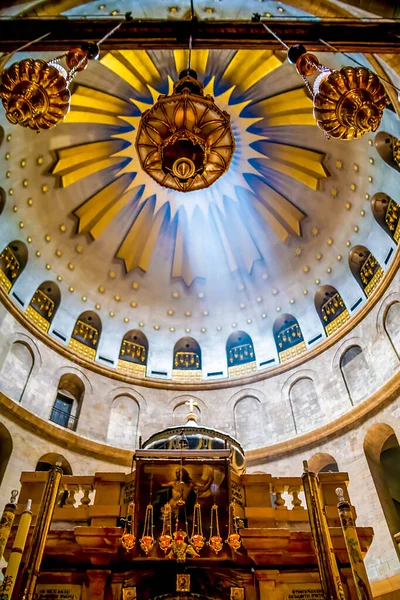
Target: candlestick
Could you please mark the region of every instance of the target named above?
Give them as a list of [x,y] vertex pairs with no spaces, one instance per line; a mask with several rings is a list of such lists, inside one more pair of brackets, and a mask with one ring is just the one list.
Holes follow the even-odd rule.
[[337,506],[350,563],[356,589],[358,600],[372,600],[372,594],[367,574],[362,555],[356,527],[353,518],[353,516],[349,502],[345,500],[342,489],[337,487],[336,491],[339,501]]
[[29,498],[25,511],[22,513],[11,553],[4,578],[0,596],[2,600],[10,600],[13,592],[26,542],[29,533],[32,516],[31,508],[32,500]]
[[3,556],[4,552],[13,523],[17,506],[16,505],[16,499],[18,495],[18,491],[14,489],[11,493],[11,497],[10,502],[6,504],[0,521],[0,561]]

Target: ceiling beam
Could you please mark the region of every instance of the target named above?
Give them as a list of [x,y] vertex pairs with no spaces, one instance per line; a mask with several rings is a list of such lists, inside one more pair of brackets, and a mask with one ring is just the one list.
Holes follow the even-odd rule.
[[[322,39],[343,52],[380,53],[400,53],[400,20],[376,19],[364,21],[349,19],[326,19],[319,21],[306,20],[270,19],[264,22],[289,46],[298,43],[304,44],[308,50],[318,52],[330,51],[328,47],[321,42]],[[32,47],[31,51],[63,51],[83,40],[88,41],[99,40],[117,24],[117,20],[103,19],[92,20],[84,19],[35,19],[13,18],[0,20],[0,52],[8,52],[48,32],[50,35]],[[102,50],[133,49],[174,49],[187,47],[190,25],[189,21],[169,20],[135,20],[123,23],[122,27],[102,44]],[[228,21],[199,21],[194,23],[193,48],[240,49],[261,49],[282,50],[282,46],[265,29],[260,22]]]

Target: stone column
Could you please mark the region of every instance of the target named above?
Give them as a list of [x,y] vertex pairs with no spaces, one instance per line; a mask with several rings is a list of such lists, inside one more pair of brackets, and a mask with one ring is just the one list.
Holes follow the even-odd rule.
[[106,570],[90,570],[86,572],[87,579],[83,587],[82,600],[104,600],[105,596],[105,590],[108,579],[112,571]]
[[276,581],[279,574],[279,570],[269,570],[267,571],[256,571],[255,575],[259,583],[259,593],[260,600],[284,600],[283,591],[281,586],[277,586]]
[[351,568],[341,568],[340,573],[347,589],[348,595],[349,600],[358,600],[357,592]]

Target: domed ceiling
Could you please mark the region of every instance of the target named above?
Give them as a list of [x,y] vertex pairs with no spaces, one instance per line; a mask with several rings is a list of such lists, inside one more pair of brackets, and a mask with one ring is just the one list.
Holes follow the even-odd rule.
[[[0,247],[18,239],[28,244],[29,262],[12,290],[26,307],[42,281],[57,281],[63,297],[49,334],[69,338],[80,313],[93,309],[101,318],[103,330],[97,354],[116,363],[123,336],[131,329],[143,330],[149,340],[150,370],[170,374],[174,344],[184,336],[194,337],[202,349],[203,379],[209,373],[226,374],[226,340],[233,331],[245,330],[253,340],[258,366],[267,366],[278,361],[272,326],[279,315],[289,313],[297,319],[308,348],[326,337],[314,305],[315,292],[324,284],[336,287],[350,312],[359,309],[366,300],[350,269],[347,256],[353,246],[364,244],[386,270],[395,253],[384,263],[394,243],[373,218],[369,199],[378,191],[397,198],[396,173],[382,161],[374,145],[375,134],[350,142],[327,140],[315,124],[311,103],[300,78],[283,54],[266,51],[193,51],[192,66],[219,107],[229,113],[237,147],[229,171],[211,187],[198,192],[180,193],[160,187],[140,169],[134,143],[140,116],[163,94],[168,93],[187,61],[186,51],[117,51],[105,54],[75,79],[70,113],[63,124],[39,135],[8,123],[1,112],[3,166],[1,184],[6,194],[6,205],[0,217]],[[400,129],[395,114],[386,110],[380,129],[399,137]],[[332,68],[344,65],[342,56],[327,54],[318,58]],[[79,8],[80,13],[103,10],[97,2]],[[125,10],[125,3],[107,3],[107,10]],[[283,5],[284,11],[300,12]]]

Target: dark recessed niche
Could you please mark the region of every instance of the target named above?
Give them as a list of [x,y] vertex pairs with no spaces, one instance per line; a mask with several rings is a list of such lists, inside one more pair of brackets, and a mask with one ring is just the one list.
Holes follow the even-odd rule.
[[275,358],[271,358],[273,359],[270,359],[266,361],[260,362],[259,366],[261,367],[264,366],[274,363],[275,363]]
[[55,330],[52,330],[52,334],[65,342],[67,341],[67,337],[61,333]]
[[0,187],[0,215],[1,215],[5,207],[6,201],[6,194],[4,189]]
[[316,336],[310,340],[309,341],[308,343],[309,345],[317,341],[322,338],[322,334],[320,332],[320,334]]
[[361,298],[360,298],[351,306],[350,310],[353,311],[359,306],[363,299]]
[[99,355],[98,359],[108,363],[112,365],[114,365],[114,361],[113,360],[106,357],[104,357],[100,355]]
[[384,264],[387,265],[393,253],[393,248],[390,248],[390,249],[384,261]]

